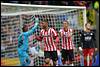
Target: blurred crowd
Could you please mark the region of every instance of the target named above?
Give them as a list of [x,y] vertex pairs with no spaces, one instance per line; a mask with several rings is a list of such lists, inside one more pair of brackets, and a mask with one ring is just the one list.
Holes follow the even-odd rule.
[[3,1],[1,2],[8,3],[16,3],[27,4],[31,4],[44,5],[63,5],[66,6],[64,5],[71,6],[89,6],[89,4],[90,4],[95,1]]
[[36,4],[40,5],[38,4],[43,5],[74,5],[72,6],[78,5],[83,6],[89,3],[91,3],[91,1],[1,1],[3,2],[12,3],[16,3],[29,4]]
[[[3,3],[11,3],[24,4],[29,4],[42,5],[52,5],[65,6],[85,6],[89,9],[95,9],[97,12],[99,9],[99,1],[91,0],[93,1],[0,1]],[[96,6],[95,4],[96,2]]]

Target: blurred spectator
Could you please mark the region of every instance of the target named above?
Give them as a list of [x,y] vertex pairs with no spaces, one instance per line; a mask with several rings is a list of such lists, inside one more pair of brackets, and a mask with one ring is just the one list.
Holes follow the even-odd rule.
[[75,6],[77,5],[73,2],[75,1],[67,1],[68,3],[67,7],[68,6]]
[[48,5],[56,5],[59,4],[55,1],[48,1]]
[[19,1],[9,1],[9,3],[19,3]]
[[30,3],[35,4],[40,4],[38,5],[42,4],[42,1],[34,1]]
[[[36,5],[59,5],[59,6],[86,6],[87,8],[90,8],[90,9],[95,9],[94,7],[97,7],[97,5],[96,6],[94,5],[95,1],[0,1],[5,3],[19,3],[19,4],[36,4]],[[96,10],[97,10],[97,9]]]
[[84,1],[72,1],[76,4],[74,5],[81,6],[85,6],[86,4],[86,2]]
[[20,4],[31,4],[31,2],[29,1],[19,1]]
[[35,4],[44,5],[48,5],[48,1],[31,1],[31,4]]
[[72,1],[74,2],[76,6],[86,6],[88,8],[91,2],[92,4],[92,1],[91,1]]

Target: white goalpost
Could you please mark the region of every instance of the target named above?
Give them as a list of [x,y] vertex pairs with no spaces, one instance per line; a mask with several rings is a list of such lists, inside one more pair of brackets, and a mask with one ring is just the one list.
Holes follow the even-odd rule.
[[[21,29],[23,25],[24,24],[28,24],[29,26],[29,30],[34,24],[32,16],[33,17],[38,17],[40,21],[40,23],[43,19],[47,19],[50,27],[54,27],[58,32],[62,27],[62,23],[64,20],[68,20],[71,27],[72,28],[74,28],[76,30],[74,34],[73,40],[76,47],[78,44],[80,39],[78,35],[79,34],[79,30],[81,29],[85,29],[85,23],[87,22],[86,13],[86,7],[74,6],[59,6],[43,5],[38,5],[22,4],[5,3],[1,3],[1,48],[5,47],[3,48],[6,48],[2,50],[1,53],[1,57],[3,58],[7,57],[5,58],[11,57],[13,58],[18,57],[17,52],[17,46],[18,42],[17,39],[19,35],[22,31]],[[34,39],[34,33],[33,35],[29,37],[29,46],[32,45],[34,47],[41,49],[41,47],[42,46],[38,47],[39,45],[44,45],[43,44],[43,42],[40,43]],[[35,66],[38,66],[43,65],[44,61],[44,56],[35,56],[34,54],[33,58],[34,62],[33,60]],[[40,28],[39,25],[36,31],[36,34],[39,35]],[[35,46],[35,44],[39,44],[38,45],[38,46],[37,46]],[[10,64],[10,63],[8,64],[9,66]],[[7,64],[3,64],[6,65],[7,65]]]

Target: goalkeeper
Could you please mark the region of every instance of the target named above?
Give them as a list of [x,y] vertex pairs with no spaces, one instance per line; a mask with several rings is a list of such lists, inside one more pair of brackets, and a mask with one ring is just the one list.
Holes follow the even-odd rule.
[[39,23],[39,19],[37,18],[35,18],[35,23],[34,27],[30,30],[28,32],[28,26],[26,25],[24,25],[22,29],[23,31],[24,32],[20,34],[18,38],[18,47],[17,47],[19,59],[21,64],[21,66],[28,66],[29,65],[31,61],[29,55],[28,54],[28,50],[29,46],[28,43],[29,45],[28,41],[29,43],[28,38],[31,34],[32,36],[33,31],[34,33],[36,29],[37,28]]

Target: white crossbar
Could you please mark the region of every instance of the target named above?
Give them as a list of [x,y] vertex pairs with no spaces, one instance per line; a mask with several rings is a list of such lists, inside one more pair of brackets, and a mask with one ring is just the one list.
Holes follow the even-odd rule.
[[70,8],[81,9],[86,9],[86,7],[82,6],[58,6],[46,5],[36,5],[24,4],[19,4],[7,3],[1,3],[1,5],[3,5],[13,6],[17,6],[30,7],[38,7],[51,8],[67,8],[72,9]]

